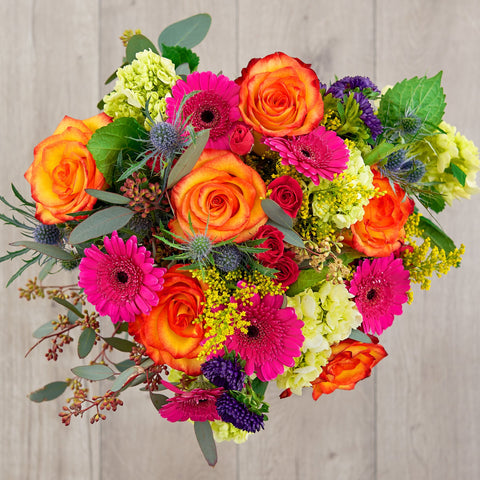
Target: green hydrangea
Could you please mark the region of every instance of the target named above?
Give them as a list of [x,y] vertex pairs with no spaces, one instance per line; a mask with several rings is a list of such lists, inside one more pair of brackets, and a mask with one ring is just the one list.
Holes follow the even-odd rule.
[[301,356],[295,359],[295,366],[287,369],[277,379],[277,386],[281,389],[290,388],[294,394],[301,395],[303,387],[310,386],[310,382],[318,377],[323,367],[327,363],[331,353],[330,346],[344,339],[349,337],[352,329],[358,327],[362,320],[355,303],[351,300],[352,296],[343,284],[334,284],[325,280],[317,293],[310,288],[293,297],[288,298],[288,306],[294,308],[299,319],[305,322],[302,331],[305,338]]
[[237,428],[229,423],[217,420],[210,422],[215,442],[229,441],[233,441],[238,444],[244,443],[252,433]]
[[347,228],[363,218],[364,213],[363,206],[367,205],[370,198],[374,195],[373,176],[371,169],[365,165],[360,150],[355,147],[353,142],[347,142],[350,152],[347,169],[332,181],[322,179],[317,187],[311,182],[309,189],[311,197],[313,215],[318,219],[320,224],[336,230]]
[[[424,138],[413,147],[410,155],[415,155],[426,165],[426,172],[421,182],[438,182],[434,187],[440,192],[447,203],[451,205],[454,199],[469,198],[473,193],[477,193],[479,189],[476,183],[476,174],[480,167],[479,153],[476,146],[457,131],[455,127],[444,122],[440,122],[439,128],[445,132]],[[452,163],[466,173],[465,187],[451,173]]]
[[171,92],[172,87],[180,77],[175,72],[175,66],[170,60],[148,50],[136,54],[136,59],[130,64],[117,70],[117,80],[113,91],[103,98],[105,105],[104,112],[114,118],[127,117],[132,117],[149,129],[150,127],[147,123],[143,113],[148,98],[148,107],[150,115],[154,121],[160,121],[165,112],[166,106],[165,96]]

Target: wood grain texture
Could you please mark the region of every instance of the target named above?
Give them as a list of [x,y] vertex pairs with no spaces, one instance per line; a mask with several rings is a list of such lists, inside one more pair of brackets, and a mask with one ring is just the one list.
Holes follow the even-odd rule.
[[[75,419],[66,429],[57,417],[64,400],[37,405],[24,398],[31,390],[69,375],[69,367],[80,363],[71,351],[56,365],[43,359],[44,347],[23,358],[32,342],[31,332],[58,312],[47,300],[28,304],[16,297],[16,289],[25,282],[17,280],[8,290],[0,290],[0,312],[4,327],[0,336],[1,373],[0,410],[0,479],[121,480],[135,477],[180,479],[319,479],[378,480],[480,478],[478,397],[479,325],[477,312],[480,229],[478,221],[480,195],[469,202],[458,202],[439,219],[457,243],[464,242],[467,248],[462,268],[434,281],[430,293],[416,291],[414,305],[405,307],[405,314],[381,339],[390,356],[352,392],[336,392],[315,402],[308,396],[279,400],[273,387],[269,393],[271,412],[266,428],[243,445],[219,444],[219,463],[214,470],[206,466],[195,442],[192,424],[171,424],[157,416],[149,400],[137,391],[124,392],[125,405],[99,426]],[[213,23],[208,36],[196,50],[201,60],[200,68],[236,77],[251,58],[282,50],[311,64],[324,83],[347,74],[367,74],[381,86],[415,75],[434,74],[443,69],[443,83],[448,103],[445,119],[479,146],[480,6],[476,0],[415,0],[394,1],[256,0],[7,0],[0,3],[0,37],[3,46],[0,79],[0,136],[1,194],[7,196],[11,181],[28,193],[22,174],[31,162],[33,146],[50,134],[65,114],[83,119],[96,113],[95,104],[110,89],[102,83],[120,64],[124,49],[117,37],[127,28],[138,29],[155,41],[161,29],[173,22],[202,11],[212,14]],[[1,245],[17,239],[14,229],[1,226]],[[16,269],[17,265],[0,264],[2,285]]]

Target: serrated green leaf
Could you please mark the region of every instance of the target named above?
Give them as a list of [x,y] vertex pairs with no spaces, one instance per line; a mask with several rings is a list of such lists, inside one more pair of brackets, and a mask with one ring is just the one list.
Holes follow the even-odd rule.
[[103,338],[103,339],[107,344],[120,351],[129,353],[130,352],[131,352],[133,347],[135,347],[135,343],[125,339],[116,337],[106,337],[108,338]]
[[161,407],[167,403],[168,398],[166,395],[154,393],[150,392],[150,398],[157,412],[159,411]]
[[439,248],[444,250],[447,254],[451,252],[456,248],[454,243],[452,239],[439,227],[427,218],[424,216],[420,216],[419,227],[423,232],[425,236],[430,238],[433,244]]
[[313,288],[324,280],[326,279],[327,269],[323,269],[319,272],[316,270],[309,268],[310,269],[300,270],[299,275],[297,279],[287,290],[286,294],[291,297],[296,295],[302,292],[308,288]]
[[57,246],[38,243],[33,241],[22,240],[11,243],[10,245],[15,246],[22,246],[48,256],[56,259],[68,261],[74,258],[70,253]]
[[12,182],[11,184],[11,188],[14,194],[20,201],[21,202],[26,206],[31,206],[29,207],[35,208],[35,203],[29,201],[24,198]]
[[150,50],[158,55],[159,53],[156,47],[148,38],[141,34],[136,34],[131,37],[128,41],[126,49],[126,59],[127,63],[130,63],[136,59],[136,54],[145,50]]
[[457,181],[461,184],[462,187],[465,187],[466,180],[467,176],[463,170],[455,164],[456,163],[450,162],[450,167],[452,174]]
[[120,373],[115,379],[112,385],[111,390],[114,392],[121,390],[127,383],[139,375],[139,367],[135,365],[135,366],[130,367]]
[[77,349],[78,354],[79,358],[85,358],[91,351],[93,347],[95,342],[96,336],[95,330],[91,328],[85,328],[82,332],[78,340]]
[[442,71],[430,78],[425,77],[419,78],[406,79],[398,83],[392,88],[387,91],[382,97],[378,112],[378,116],[383,126],[387,128],[393,128],[397,127],[401,120],[410,115],[414,115],[421,119],[422,123],[419,133],[416,134],[415,139],[434,133],[437,127],[442,120],[445,108],[445,96],[441,84]]
[[54,332],[54,326],[52,322],[53,321],[50,321],[46,323],[37,328],[33,333],[33,337],[38,338],[42,338]]
[[110,234],[114,231],[120,229],[126,225],[134,215],[133,211],[127,208],[118,206],[113,206],[97,212],[86,219],[75,228],[70,234],[69,241],[72,244],[78,244],[100,237]]
[[70,370],[77,376],[88,380],[97,381],[104,380],[110,378],[114,373],[108,366],[101,364],[95,364],[91,365],[85,365],[74,367]]
[[422,205],[426,208],[435,212],[436,213],[443,211],[446,205],[446,202],[442,195],[434,190],[418,194],[418,199]]
[[288,228],[270,220],[266,223],[273,226],[279,230],[284,234],[284,241],[294,246],[301,248],[305,248],[303,240],[295,231]]
[[102,190],[89,189],[85,189],[85,192],[94,197],[98,199],[107,203],[118,205],[125,205],[129,203],[130,199],[122,195],[115,193]]
[[264,212],[269,218],[269,219],[277,224],[281,225],[288,229],[293,229],[293,219],[274,201],[270,199],[261,199],[261,205]]
[[62,395],[68,386],[68,383],[63,381],[58,381],[50,383],[39,389],[33,392],[29,396],[29,400],[39,403],[45,401],[49,401],[54,399]]
[[74,305],[67,300],[63,298],[57,297],[53,297],[53,301],[63,306],[78,317],[81,318],[83,317],[83,313]]
[[197,14],[173,24],[164,29],[160,34],[158,40],[159,49],[162,49],[162,45],[175,46],[180,46],[188,48],[192,48],[201,42],[207,34],[211,24],[211,17],[207,14]]
[[357,329],[352,329],[352,330],[349,337],[347,338],[364,343],[372,343],[372,341],[368,335],[361,331]]
[[142,140],[147,139],[147,134],[144,128],[134,119],[130,117],[123,117],[117,119],[105,126],[100,128],[94,132],[87,145],[87,147],[95,160],[97,167],[102,174],[109,185],[112,185],[114,180],[114,174],[118,156],[121,151],[132,152],[137,152],[141,151],[142,145]]
[[207,421],[200,422],[195,420],[194,425],[194,429],[197,441],[204,456],[207,462],[210,466],[214,466],[217,462],[217,451],[210,423]]
[[171,188],[185,176],[191,172],[197,162],[207,143],[209,138],[209,129],[198,132],[195,140],[180,157],[172,169],[168,178],[167,189]]
[[[171,60],[174,64],[176,68],[184,64],[187,64],[189,69],[189,73],[195,71],[198,66],[199,62],[199,57],[191,50],[187,48],[179,46],[174,46],[162,45],[162,55],[167,58]],[[177,74],[181,74],[178,71],[177,69]]]

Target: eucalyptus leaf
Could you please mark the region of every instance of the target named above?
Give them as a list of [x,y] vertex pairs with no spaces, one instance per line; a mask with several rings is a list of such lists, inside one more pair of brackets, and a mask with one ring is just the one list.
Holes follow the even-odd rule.
[[126,225],[134,215],[133,211],[127,208],[118,206],[113,206],[97,212],[86,219],[81,223],[71,232],[69,240],[70,244],[79,244],[106,235],[110,234],[114,231],[120,229]]
[[90,328],[85,328],[82,332],[78,340],[77,350],[79,358],[85,358],[91,351],[95,343],[96,338],[96,334],[94,329]]
[[166,395],[154,393],[150,392],[150,398],[157,412],[159,411],[161,407],[167,403],[168,398]]
[[121,372],[131,367],[137,365],[132,360],[128,359],[127,359],[115,364],[115,367]]
[[293,229],[293,219],[287,214],[284,211],[276,202],[270,199],[262,199],[261,202],[262,209],[269,218],[271,220],[277,224],[281,225],[288,229]]
[[135,347],[135,343],[125,339],[116,337],[108,337],[102,339],[108,344],[117,350],[128,353],[131,352],[133,347]]
[[158,44],[161,50],[162,48],[162,44],[169,46],[180,46],[188,48],[191,48],[199,44],[205,37],[211,25],[211,17],[207,14],[197,14],[175,23],[164,29],[160,34],[158,40]]
[[361,331],[357,329],[352,329],[352,330],[349,337],[347,338],[364,343],[372,343],[372,341],[368,335]]
[[37,328],[33,333],[33,337],[38,338],[42,338],[54,332],[54,326],[52,322],[53,321],[50,321],[46,323]]
[[38,243],[33,241],[22,240],[11,243],[10,245],[15,246],[21,246],[36,251],[40,253],[56,259],[68,261],[74,258],[70,253],[57,246]]
[[185,76],[190,74],[191,72],[191,70],[187,62],[182,64],[180,64],[176,69],[176,74],[180,76]]
[[109,378],[113,376],[114,372],[107,366],[102,364],[94,364],[92,365],[85,365],[74,367],[70,370],[77,376],[88,380],[95,381],[104,380]]
[[44,265],[38,276],[39,281],[43,281],[48,275],[51,271],[51,270],[56,263],[56,259],[52,258],[50,258]]
[[67,387],[68,387],[68,383],[63,381],[59,381],[50,383],[39,389],[33,392],[29,395],[29,399],[34,402],[40,403],[40,402],[53,400],[63,394]]
[[194,421],[194,427],[195,435],[201,450],[207,462],[210,466],[214,466],[217,462],[217,451],[210,423],[207,421]]
[[210,130],[203,130],[198,133],[195,140],[181,156],[172,169],[168,178],[167,188],[170,189],[185,176],[191,172],[197,162],[207,143],[209,138]]
[[83,318],[83,313],[75,306],[67,300],[63,298],[57,297],[53,297],[53,301],[63,306],[80,318]]
[[112,385],[111,390],[114,392],[121,390],[127,383],[139,375],[139,368],[136,364],[135,366],[130,367],[120,373],[115,379]]
[[122,195],[115,193],[102,190],[89,189],[85,189],[85,192],[94,197],[107,203],[119,205],[125,205],[129,203],[130,199]]
[[284,241],[294,246],[301,248],[305,248],[304,242],[300,236],[294,231],[284,226],[270,220],[266,223],[276,228],[284,234]]
[[141,34],[136,34],[131,37],[128,41],[126,49],[126,59],[127,63],[130,63],[136,59],[136,54],[145,50],[150,50],[158,55],[159,53],[156,47],[148,38]]

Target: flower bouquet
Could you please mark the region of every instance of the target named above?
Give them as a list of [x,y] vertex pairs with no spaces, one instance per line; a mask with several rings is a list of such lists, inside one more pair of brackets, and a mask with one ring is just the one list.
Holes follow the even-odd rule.
[[[159,36],[158,47],[138,31],[122,34],[126,51],[122,66],[106,81],[113,87],[98,105],[102,112],[82,121],[66,115],[52,134],[35,147],[33,162],[25,174],[33,199],[27,199],[12,185],[16,203],[0,199],[15,214],[0,219],[21,231],[22,237],[1,260],[24,257],[24,262],[9,284],[32,265],[41,265],[38,275],[19,290],[26,300],[48,297],[64,309],[57,319],[35,330],[36,346],[48,343],[47,360],[55,360],[75,337],[80,363],[71,369],[74,377],[50,383],[30,394],[32,402],[51,400],[71,389],[71,393],[59,415],[66,426],[75,417],[89,414],[91,424],[106,418],[105,413],[122,406],[121,393],[137,386],[167,421],[191,421],[205,459],[213,466],[217,458],[215,441],[232,440],[239,443],[264,428],[269,409],[264,394],[271,381],[284,399],[308,389],[315,400],[338,389],[352,390],[387,354],[377,338],[413,299],[413,282],[428,290],[432,275],[440,276],[460,264],[464,246],[456,247],[434,218],[450,203],[478,191],[474,178],[480,165],[477,147],[443,120],[445,101],[440,76],[406,79],[382,91],[367,77],[348,76],[326,85],[307,63],[281,52],[250,60],[237,79],[198,69],[199,58],[191,49],[206,36],[211,19],[203,13],[167,27]],[[61,270],[74,271],[79,280],[72,285],[48,287],[48,277]],[[90,397],[89,383],[103,380],[104,394]]]

